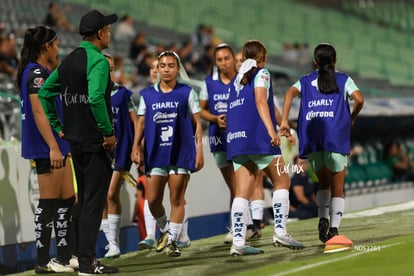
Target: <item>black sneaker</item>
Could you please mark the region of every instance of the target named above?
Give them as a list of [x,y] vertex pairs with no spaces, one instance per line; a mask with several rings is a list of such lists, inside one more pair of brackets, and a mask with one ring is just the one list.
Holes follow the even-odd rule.
[[34,269],[34,272],[37,274],[44,274],[57,273],[52,269],[46,264],[47,265],[36,265]]
[[117,273],[119,272],[119,269],[115,267],[111,267],[101,264],[97,261],[96,260],[93,264],[85,269],[86,268],[80,268],[78,275],[88,276],[89,275],[103,275]]
[[338,229],[336,227],[333,227],[329,228],[329,230],[327,236],[328,240],[337,235],[338,235]]
[[318,226],[319,236],[320,241],[324,243],[328,240],[329,240],[328,236],[329,222],[327,218],[320,218]]

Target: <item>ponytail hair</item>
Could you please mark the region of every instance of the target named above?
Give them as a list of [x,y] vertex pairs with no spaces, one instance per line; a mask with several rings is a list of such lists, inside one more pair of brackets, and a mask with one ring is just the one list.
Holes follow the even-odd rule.
[[24,42],[21,51],[21,58],[17,73],[17,79],[16,84],[20,89],[21,83],[22,75],[25,68],[30,62],[35,62],[39,57],[42,49],[46,44],[51,43],[57,38],[57,33],[53,30],[45,26],[38,26],[36,27],[27,29],[24,36]]
[[329,94],[339,92],[339,89],[336,82],[335,68],[336,56],[336,52],[333,46],[326,43],[324,43],[317,46],[314,51],[314,60],[316,63],[319,70],[319,74],[317,82],[319,91],[325,94]]

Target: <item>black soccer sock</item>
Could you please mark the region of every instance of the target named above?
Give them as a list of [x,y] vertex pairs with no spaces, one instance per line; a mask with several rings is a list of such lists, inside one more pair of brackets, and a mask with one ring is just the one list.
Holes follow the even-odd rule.
[[36,245],[37,251],[37,259],[38,265],[45,265],[49,262],[50,258],[49,252],[50,246],[51,235],[53,226],[53,217],[55,206],[57,199],[39,199],[38,207],[36,208],[35,213],[34,219],[35,229]]
[[256,227],[256,229],[261,229],[261,223],[262,221],[261,220],[253,219],[253,223]]
[[74,196],[67,199],[61,199],[57,200],[57,205],[56,209],[54,213],[54,227],[56,239],[57,251],[58,258],[62,263],[67,264],[70,259],[72,254],[71,249],[70,238],[70,228],[71,230],[70,224],[73,205],[75,200]]

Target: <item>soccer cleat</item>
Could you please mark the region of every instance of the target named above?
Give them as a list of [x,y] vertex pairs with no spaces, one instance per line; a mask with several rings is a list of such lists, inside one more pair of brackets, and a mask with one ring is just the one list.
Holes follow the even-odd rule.
[[329,228],[329,230],[327,234],[327,239],[328,237],[327,241],[333,238],[333,237],[338,235],[338,229],[336,227],[333,227]]
[[168,231],[166,232],[161,234],[158,240],[156,248],[156,252],[162,252],[165,248],[167,245],[169,235]]
[[236,256],[249,255],[254,255],[264,253],[264,251],[260,249],[253,247],[245,245],[243,246],[235,246],[233,245],[230,250],[230,255],[234,257]]
[[229,230],[229,231],[226,235],[224,239],[224,243],[227,244],[232,244],[233,240],[233,234],[231,230]]
[[108,250],[106,254],[103,256],[106,258],[118,258],[120,255],[120,250],[118,246],[114,244],[109,244]]
[[50,269],[57,273],[64,272],[74,272],[74,269],[69,264],[64,264],[56,258],[52,258],[47,265]]
[[68,264],[66,265],[59,261],[58,259],[54,258],[50,260],[48,264],[44,265],[37,265],[35,268],[35,273],[38,274],[61,273],[59,272],[74,272],[74,269]]
[[350,240],[346,237],[342,235],[335,235],[325,243],[324,253],[331,253],[344,251],[352,249],[352,241]]
[[79,265],[78,258],[76,256],[72,255],[71,259],[69,260],[69,264],[74,270],[78,270],[79,269]]
[[[253,239],[260,238],[262,235],[261,230],[256,228],[254,225],[248,225],[246,231],[245,240],[247,241],[251,239]],[[224,243],[227,244],[232,244],[233,240],[233,234],[231,230],[229,230],[224,239]]]
[[139,242],[138,246],[139,250],[151,249],[154,248],[155,244],[155,240],[150,238],[147,238]]
[[320,241],[324,243],[329,239],[328,236],[329,222],[327,218],[320,218],[318,225],[319,237]]
[[85,267],[81,267],[78,273],[78,276],[101,275],[110,274],[119,272],[118,268],[114,267],[110,267],[105,265],[100,264],[96,259],[93,264],[88,267],[84,268]]
[[189,239],[185,241],[176,241],[176,244],[178,248],[186,248],[190,246],[191,242],[191,240]]
[[49,265],[36,265],[34,269],[34,272],[37,274],[42,274],[57,273],[51,269],[51,268],[47,266]]
[[304,244],[301,243],[293,239],[289,234],[285,234],[284,236],[280,236],[275,233],[273,236],[273,245],[276,246],[280,246],[287,247],[287,248],[295,250],[296,249],[302,249],[305,247]]
[[173,242],[168,243],[166,247],[166,253],[168,256],[175,257],[181,256],[181,251],[179,250],[177,245],[176,242],[172,241]]

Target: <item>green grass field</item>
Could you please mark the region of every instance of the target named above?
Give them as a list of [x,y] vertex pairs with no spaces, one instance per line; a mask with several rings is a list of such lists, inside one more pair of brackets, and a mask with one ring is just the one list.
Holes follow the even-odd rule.
[[[319,275],[413,275],[414,269],[413,257],[414,247],[414,205],[412,201],[401,205],[382,208],[383,212],[379,214],[373,210],[369,212],[350,213],[345,215],[341,224],[340,233],[353,240],[353,249],[348,251],[328,254],[323,253],[324,246],[318,239],[317,227],[318,219],[288,222],[288,231],[295,238],[305,244],[306,248],[300,251],[294,251],[280,247],[274,247],[271,242],[274,227],[266,226],[263,230],[262,238],[251,242],[252,245],[262,248],[266,253],[254,256],[232,257],[228,254],[230,246],[223,243],[224,235],[193,241],[190,247],[182,251],[182,256],[175,258],[153,251],[141,251],[133,252],[123,255],[119,258],[110,260],[102,260],[102,263],[119,267],[120,273],[115,275],[217,275]],[[34,275],[33,271],[28,271],[18,275]],[[64,273],[65,276],[78,275],[75,273]]]

